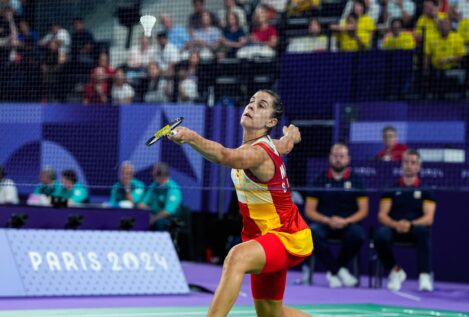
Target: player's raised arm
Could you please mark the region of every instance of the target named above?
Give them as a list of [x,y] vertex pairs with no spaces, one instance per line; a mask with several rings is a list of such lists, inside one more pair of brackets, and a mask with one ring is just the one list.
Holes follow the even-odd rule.
[[175,130],[175,133],[169,136],[169,139],[179,144],[188,144],[209,161],[237,169],[246,169],[255,168],[262,164],[268,158],[268,154],[263,150],[261,148],[248,145],[244,145],[235,149],[225,147],[217,142],[206,139],[194,131],[184,127],[180,127]]

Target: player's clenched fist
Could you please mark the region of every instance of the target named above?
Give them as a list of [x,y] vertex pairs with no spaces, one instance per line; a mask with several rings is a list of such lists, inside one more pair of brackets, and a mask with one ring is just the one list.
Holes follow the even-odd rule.
[[301,140],[301,134],[299,130],[299,128],[292,124],[291,123],[288,127],[286,126],[283,127],[283,135],[286,137],[290,138],[294,143],[295,144],[299,143]]
[[169,139],[178,144],[183,144],[188,143],[193,139],[196,134],[194,131],[185,127],[179,127],[175,129],[168,135]]

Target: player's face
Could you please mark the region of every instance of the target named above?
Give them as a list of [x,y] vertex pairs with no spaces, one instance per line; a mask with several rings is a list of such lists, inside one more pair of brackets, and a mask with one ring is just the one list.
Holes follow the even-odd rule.
[[350,162],[350,159],[347,148],[343,146],[334,146],[331,151],[330,155],[329,156],[329,161],[332,168],[337,171],[341,171],[342,170],[348,166]]
[[247,104],[241,117],[241,125],[246,129],[265,129],[273,127],[277,123],[277,119],[271,117],[274,110],[272,105],[274,101],[272,95],[262,91],[260,91],[252,96],[248,104]]
[[417,155],[409,154],[405,154],[403,157],[402,161],[402,165],[403,175],[407,177],[412,177],[417,176],[420,171],[421,165],[420,161]]

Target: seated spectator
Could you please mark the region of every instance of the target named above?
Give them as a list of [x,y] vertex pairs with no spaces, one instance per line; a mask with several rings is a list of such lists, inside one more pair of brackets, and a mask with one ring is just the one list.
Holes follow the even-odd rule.
[[341,16],[341,21],[345,21],[349,14],[355,11],[353,9],[355,2],[360,1],[364,7],[364,11],[368,14],[367,15],[371,17],[375,25],[376,23],[377,25],[380,14],[381,8],[378,0],[348,0],[345,6]]
[[188,28],[191,35],[194,30],[203,28],[203,15],[204,13],[208,13],[210,17],[210,21],[212,22],[213,26],[217,27],[219,26],[219,22],[215,14],[205,9],[204,4],[204,0],[193,0],[192,2],[193,4],[194,12],[190,15],[188,23]]
[[56,173],[55,169],[49,166],[41,170],[39,176],[40,183],[34,190],[32,194],[28,197],[27,204],[32,205],[51,206],[51,197],[57,197],[60,193],[60,184],[57,180]]
[[433,39],[437,37],[439,32],[437,20],[440,18],[444,18],[446,16],[443,14],[438,14],[438,0],[424,0],[423,4],[422,15],[418,18],[415,29],[415,32],[418,42],[424,41],[426,43]]
[[237,6],[235,0],[224,0],[224,7],[218,11],[218,20],[220,21],[220,25],[222,29],[224,29],[229,26],[228,23],[227,13],[231,12],[235,14],[237,16],[238,20],[238,26],[243,29],[244,32],[248,31],[248,27],[247,23],[246,14],[244,10]]
[[142,35],[141,39],[139,44],[131,47],[128,57],[127,64],[127,76],[130,78],[139,77],[143,75],[146,68],[150,62],[154,61],[155,51],[151,44],[151,38]]
[[178,77],[179,81],[178,88],[178,102],[191,102],[195,101],[198,97],[198,79],[197,75],[198,67],[200,60],[199,54],[196,50],[190,53],[189,60],[179,65]]
[[126,105],[132,103],[133,99],[135,95],[135,92],[132,86],[128,82],[127,84],[127,79],[126,75],[122,69],[118,69],[115,75],[113,84],[111,92],[112,102],[115,105]]
[[[352,258],[358,254],[365,239],[365,232],[361,222],[368,214],[368,198],[363,189],[362,179],[349,168],[350,158],[347,147],[343,144],[334,144],[331,149],[329,157],[330,168],[318,176],[312,185],[314,189],[307,194],[305,210],[305,215],[313,221],[311,227],[315,245],[315,253],[320,261],[325,265],[328,272],[326,276],[330,287],[335,288],[344,286],[351,287],[358,285],[357,277],[350,274],[347,267]],[[342,242],[341,251],[337,259],[334,258],[327,241],[329,237],[339,238]]]
[[162,32],[166,32],[169,43],[173,44],[179,50],[183,49],[184,45],[189,41],[189,34],[186,29],[186,28],[179,25],[173,25],[172,21],[169,15],[163,13],[160,18],[161,23],[163,28]]
[[249,37],[249,46],[244,47],[237,52],[237,57],[251,59],[257,56],[264,57],[274,57],[276,54],[276,50],[278,43],[278,34],[277,29],[273,26],[269,25],[268,21],[267,12],[263,7],[259,7],[255,13],[254,19],[256,27],[254,27]]
[[460,62],[467,53],[462,37],[458,33],[451,30],[451,25],[449,19],[440,19],[438,22],[438,33],[432,38],[425,43],[425,54],[427,57],[427,65],[431,59],[431,65],[437,70],[446,70],[459,67],[461,66]]
[[407,27],[410,25],[414,17],[416,10],[416,6],[413,0],[386,0],[382,2],[382,19],[385,25],[391,27],[391,23],[396,19],[400,19],[402,23],[402,26]]
[[158,64],[156,63],[150,63],[147,68],[147,73],[145,77],[140,81],[138,88],[138,94],[141,100],[147,103],[161,103],[168,102],[171,98],[173,90],[173,84],[171,80],[167,80],[162,74]]
[[108,79],[112,79],[117,71],[109,64],[109,58],[107,53],[103,52],[99,54],[97,67],[92,70],[92,74],[96,72],[97,69],[102,69],[106,75]]
[[227,57],[231,58],[235,57],[238,49],[246,45],[247,41],[246,34],[243,29],[239,24],[239,20],[237,14],[233,11],[228,11],[225,18],[226,22],[225,21],[226,26],[223,30],[223,35],[220,40],[221,48],[219,54],[220,58]]
[[41,62],[42,86],[42,102],[48,102],[59,99],[62,92],[56,87],[61,87],[61,80],[64,67],[66,60],[66,56],[64,52],[60,50],[59,45],[57,41],[49,41],[47,48],[43,54]]
[[450,3],[449,16],[451,20],[457,23],[457,30],[463,39],[465,44],[468,45],[469,43],[469,2],[462,0],[454,0]]
[[81,73],[88,73],[94,65],[95,61],[95,56],[94,51],[95,43],[93,35],[90,31],[85,28],[84,22],[82,18],[75,18],[73,21],[73,31],[71,41],[71,60],[74,66],[74,70]]
[[120,177],[119,181],[114,184],[111,190],[110,202],[111,206],[118,207],[127,208],[131,208],[138,205],[141,201],[145,192],[145,187],[144,183],[138,180],[134,176],[135,172],[134,165],[130,161],[126,161],[121,164],[120,171]]
[[401,18],[394,18],[391,23],[391,30],[385,37],[383,41],[383,48],[387,50],[411,50],[415,49],[416,45],[414,37],[412,33],[402,29],[403,26]]
[[23,63],[35,63],[39,60],[37,51],[39,38],[37,32],[31,30],[29,24],[26,20],[20,20],[19,25],[19,29],[18,36],[16,44],[17,51],[16,52],[17,55],[15,59],[20,61]]
[[79,182],[75,171],[70,169],[68,170],[64,170],[61,174],[61,185],[59,190],[57,196],[67,202],[67,206],[71,206],[78,205],[82,203],[86,203],[89,201],[89,197],[88,190],[85,185]]
[[6,174],[5,170],[1,165],[0,167],[0,204],[18,204],[19,202],[18,194],[17,190],[16,185],[12,179],[6,178]]
[[398,161],[402,160],[403,153],[407,150],[407,146],[403,144],[399,144],[398,142],[397,129],[391,126],[387,126],[382,129],[382,137],[384,149],[380,151],[377,155],[377,159],[384,161]]
[[9,61],[10,56],[12,47],[15,43],[14,39],[17,38],[17,28],[14,19],[14,14],[10,7],[0,8],[0,68],[5,67]]
[[158,65],[163,73],[167,76],[173,76],[174,72],[174,66],[179,60],[179,52],[176,46],[168,41],[168,36],[166,32],[160,32],[157,36],[158,40],[158,44],[155,53],[155,60]]
[[382,194],[378,215],[378,219],[382,226],[375,233],[374,244],[379,257],[389,275],[387,287],[393,291],[399,291],[402,284],[406,279],[406,274],[393,255],[392,247],[395,240],[416,242],[416,248],[419,277],[419,291],[433,291],[431,256],[431,228],[433,224],[436,205],[434,193],[423,185],[418,177],[421,167],[421,159],[419,153],[414,150],[408,150],[403,154],[402,167],[402,177],[388,190]]
[[68,54],[70,49],[70,45],[71,41],[69,32],[65,29],[61,27],[59,23],[52,23],[50,27],[50,31],[40,40],[39,45],[44,48],[48,48],[51,41],[52,42],[56,42],[59,52],[66,57]]
[[221,32],[219,28],[213,25],[210,14],[206,11],[202,13],[202,27],[200,28],[193,29],[190,41],[186,43],[185,48],[187,50],[199,50],[201,59],[207,60],[208,59],[212,59],[219,45],[219,42],[221,38]]
[[321,4],[321,0],[292,0],[289,2],[288,9],[288,14],[291,15],[302,15],[317,16],[320,5]]
[[355,13],[351,13],[347,18],[345,22],[343,22],[339,25],[331,25],[330,28],[333,31],[337,32],[337,38],[338,46],[341,51],[349,52],[353,52],[363,50],[369,47],[371,39],[368,32],[359,32],[358,27],[358,18]]
[[104,67],[98,67],[93,70],[90,81],[86,84],[84,89],[83,104],[87,105],[90,104],[108,104],[109,102],[110,85],[109,83],[108,76]]
[[290,42],[287,48],[287,52],[295,53],[318,52],[322,52],[327,51],[328,40],[326,35],[321,34],[321,26],[317,18],[312,18],[309,23],[308,36],[294,38],[290,40]]
[[154,180],[147,190],[143,199],[139,206],[141,209],[148,209],[151,211],[150,222],[150,227],[154,230],[162,231],[168,229],[171,219],[178,216],[178,213],[182,205],[182,193],[178,184],[174,180],[170,178],[170,173],[169,166],[165,163],[161,162],[154,165],[152,175]]

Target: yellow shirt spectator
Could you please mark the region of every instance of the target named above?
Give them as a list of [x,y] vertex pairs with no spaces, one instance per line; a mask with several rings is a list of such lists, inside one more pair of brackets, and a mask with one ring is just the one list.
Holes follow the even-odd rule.
[[469,19],[462,19],[464,20],[460,20],[458,24],[458,28],[457,30],[460,35],[463,39],[464,43],[465,43],[469,44]]
[[412,33],[407,31],[401,31],[398,36],[393,36],[391,33],[390,35],[385,37],[383,45],[383,48],[389,50],[411,50],[415,49],[416,45],[414,37]]
[[[425,15],[423,15],[418,18],[416,25],[415,32],[419,39],[423,39],[424,29],[425,31],[425,41],[430,40],[433,38],[437,37],[439,33],[437,23],[435,19],[430,18]],[[446,13],[439,12],[436,19],[443,19],[447,17]]]
[[288,9],[288,14],[291,15],[296,15],[304,13],[306,13],[312,10],[318,8],[321,3],[321,0],[291,0]]
[[[371,44],[372,35],[375,29],[375,25],[373,19],[367,15],[363,15],[358,18],[358,22],[356,24],[356,33],[358,37],[362,43],[365,49],[370,48]],[[338,37],[339,46],[342,51],[347,51],[351,52],[360,50],[360,46],[356,38],[352,36],[349,32],[345,31],[341,31]],[[340,26],[346,26],[348,22],[342,21]]]
[[445,38],[438,34],[433,40],[428,42],[425,46],[425,54],[430,55],[432,64],[435,69],[443,70],[450,69],[458,65],[459,63],[458,61],[454,61],[454,58],[459,58],[465,56],[467,52],[462,38],[458,33],[451,31]]

